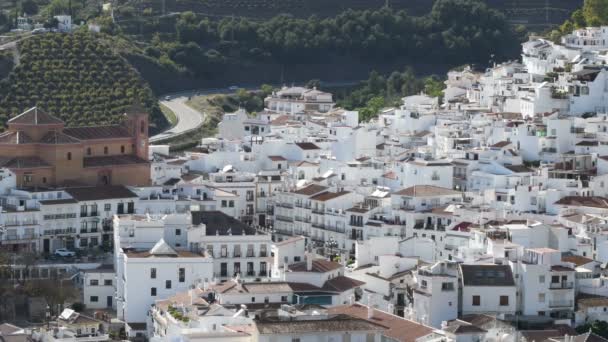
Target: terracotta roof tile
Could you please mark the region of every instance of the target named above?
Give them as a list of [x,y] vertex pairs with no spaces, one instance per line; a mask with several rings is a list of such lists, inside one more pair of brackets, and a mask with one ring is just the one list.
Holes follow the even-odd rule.
[[131,134],[127,130],[126,128],[120,125],[107,125],[105,126],[99,126],[79,127],[65,128],[64,133],[80,140],[114,139],[117,138],[130,138]]
[[382,334],[399,342],[414,342],[418,339],[433,333],[434,329],[430,327],[375,309],[371,309],[373,310],[372,318],[368,318],[368,307],[360,304],[354,304],[352,305],[338,306],[327,309],[330,313],[341,314],[345,314],[367,320],[374,323],[379,324],[387,328],[387,330]]
[[40,109],[36,107],[33,107],[22,113],[12,118],[8,122],[8,124],[35,125],[61,124],[64,124],[64,122],[58,118],[51,115]]
[[111,165],[122,165],[141,164],[145,164],[149,162],[145,160],[133,155],[115,155],[113,156],[101,156],[89,157],[83,158],[83,164],[85,168],[98,167],[103,167]]

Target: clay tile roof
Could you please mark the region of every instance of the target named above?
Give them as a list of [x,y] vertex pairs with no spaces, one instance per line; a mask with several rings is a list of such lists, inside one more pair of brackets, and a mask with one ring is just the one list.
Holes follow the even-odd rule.
[[361,281],[357,280],[344,276],[339,276],[325,282],[323,286],[323,290],[329,291],[333,291],[342,292],[364,285],[366,283]]
[[338,306],[327,309],[330,314],[344,314],[364,319],[383,326],[387,328],[383,335],[397,341],[404,342],[414,342],[418,339],[433,333],[434,329],[431,327],[426,326],[413,321],[375,309],[372,309],[373,313],[371,318],[368,318],[368,307],[360,304],[355,304],[351,305]]
[[264,335],[273,334],[286,335],[284,334],[327,333],[361,331],[383,331],[384,327],[371,321],[346,315],[340,315],[322,319],[288,320],[257,321],[256,326],[260,334]]
[[526,173],[533,172],[533,170],[523,165],[504,165],[504,167],[515,173]]
[[33,139],[24,132],[20,131],[8,131],[0,134],[0,143],[3,144],[21,144],[32,143]]
[[514,280],[511,268],[507,265],[466,265],[462,264],[460,267],[462,275],[463,283],[466,286],[515,286]]
[[296,146],[303,150],[316,150],[320,149],[318,146],[313,143],[307,142],[301,142],[299,143],[295,143]]
[[108,199],[135,198],[139,197],[130,190],[124,186],[120,185],[114,186],[98,186],[78,187],[68,188],[64,190],[73,198],[78,201],[88,201]]
[[486,333],[487,331],[468,322],[463,321],[459,320],[456,320],[449,323],[449,326],[442,330],[454,334],[460,334],[481,333]]
[[[335,270],[343,266],[339,263],[323,259],[315,259],[312,263],[312,268],[311,272],[323,273]],[[296,263],[288,266],[290,271],[295,272],[307,272],[307,265],[306,261],[302,262]]]
[[574,338],[574,342],[608,342],[608,339],[602,337],[596,334],[591,332],[587,332],[587,333],[579,335],[575,337]]
[[560,205],[588,207],[608,209],[608,199],[603,197],[595,196],[588,197],[582,196],[567,196],[562,198],[558,201],[553,204]]
[[101,156],[89,157],[83,158],[83,165],[85,168],[96,167],[103,167],[113,165],[124,165],[141,164],[145,164],[149,162],[145,160],[133,155],[115,155],[113,156]]
[[50,165],[43,160],[38,157],[0,157],[0,167],[5,167],[11,169],[22,169],[44,167],[50,167]]
[[308,195],[308,196],[316,194],[328,189],[327,187],[316,184],[312,184],[302,188],[295,191],[294,192],[295,194]]
[[64,122],[58,118],[51,115],[40,109],[36,107],[33,107],[22,113],[12,118],[7,122],[10,124],[35,125],[64,124]]
[[130,138],[131,134],[127,130],[126,128],[120,125],[108,125],[104,126],[75,127],[73,127],[64,129],[64,133],[80,140],[114,139],[119,138]]
[[310,198],[311,200],[320,201],[326,201],[337,198],[350,193],[349,191],[342,191],[338,192],[324,192],[311,197]]
[[461,194],[461,192],[454,190],[446,188],[429,185],[418,185],[406,188],[394,193],[396,195],[408,196],[413,197],[427,197],[449,195],[454,195]]
[[509,141],[500,141],[490,146],[490,147],[495,148],[502,148],[511,144]]
[[577,267],[580,266],[593,262],[594,260],[589,258],[578,255],[569,255],[571,256],[566,256],[562,257],[562,261],[567,262],[574,263]]
[[51,131],[41,138],[40,143],[51,144],[71,144],[77,143],[81,142],[77,139],[58,131]]
[[588,298],[582,298],[577,300],[577,304],[580,306],[593,307],[601,306],[599,307],[608,306],[608,297],[590,297]]
[[282,116],[279,116],[270,122],[271,125],[276,125],[274,126],[282,125],[286,124],[289,120],[289,116],[285,115],[280,115]]
[[597,141],[581,141],[576,144],[576,146],[598,146],[599,144],[599,142]]
[[388,179],[394,180],[398,179],[397,175],[394,171],[390,171],[381,176]]

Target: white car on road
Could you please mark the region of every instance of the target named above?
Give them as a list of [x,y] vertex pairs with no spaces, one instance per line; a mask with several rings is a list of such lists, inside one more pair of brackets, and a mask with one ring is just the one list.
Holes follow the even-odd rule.
[[69,250],[65,248],[59,248],[61,249],[56,249],[54,253],[56,256],[65,257],[72,257],[76,256],[76,253],[73,251]]

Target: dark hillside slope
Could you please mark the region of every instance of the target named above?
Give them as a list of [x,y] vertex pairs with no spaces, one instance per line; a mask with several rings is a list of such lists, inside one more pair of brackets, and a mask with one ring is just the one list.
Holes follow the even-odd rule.
[[[298,17],[307,17],[311,15],[322,17],[329,17],[334,16],[348,9],[360,10],[371,9],[377,9],[387,4],[397,10],[404,9],[413,15],[423,15],[429,12],[435,0],[293,0],[164,0],[164,13],[190,11],[211,16],[240,16],[252,18],[270,18],[282,13],[288,13]],[[484,0],[489,6],[505,13],[511,22],[532,25],[560,24],[575,10],[583,5],[583,0]],[[122,0],[122,8],[129,7],[135,8],[139,11],[149,8],[160,14],[163,10],[163,0]]]
[[0,130],[8,119],[34,106],[39,106],[51,114],[59,117],[71,126],[79,126],[115,123],[119,121],[126,108],[135,103],[141,103],[150,112],[153,131],[166,127],[167,123],[150,88],[135,69],[123,58],[115,54],[98,36],[91,34],[44,34],[22,41],[19,46],[20,62],[0,84]]

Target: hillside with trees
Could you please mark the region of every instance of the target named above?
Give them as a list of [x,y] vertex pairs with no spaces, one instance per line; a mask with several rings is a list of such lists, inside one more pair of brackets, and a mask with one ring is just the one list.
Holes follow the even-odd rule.
[[32,37],[19,43],[20,62],[0,84],[0,125],[4,126],[8,119],[33,106],[38,106],[50,113],[63,119],[68,125],[75,126],[114,123],[118,122],[127,107],[135,103],[140,103],[151,112],[152,131],[168,126],[166,120],[159,108],[158,103],[151,90],[135,69],[119,55],[113,53],[109,44],[103,41],[103,37],[86,33],[68,34],[46,34]]
[[558,42],[561,36],[571,33],[575,29],[577,29],[592,26],[599,26],[608,25],[608,0],[585,0],[581,8],[574,11],[569,19],[565,21],[562,25],[550,32],[550,38],[555,41]]
[[107,32],[119,32],[149,43],[138,52],[124,51],[126,56],[158,92],[171,91],[180,86],[193,88],[232,82],[261,83],[282,83],[317,78],[340,80],[364,79],[372,69],[385,73],[411,65],[421,74],[440,73],[452,67],[466,63],[478,63],[486,66],[489,62],[518,58],[521,40],[525,32],[515,30],[501,13],[488,7],[481,0],[436,0],[431,11],[422,16],[414,16],[405,11],[396,11],[388,7],[362,11],[348,10],[333,17],[324,18],[316,16],[303,19],[289,15],[279,15],[264,21],[233,17],[214,19],[191,12],[185,12],[170,18],[143,18],[139,25],[119,23],[103,28]]

